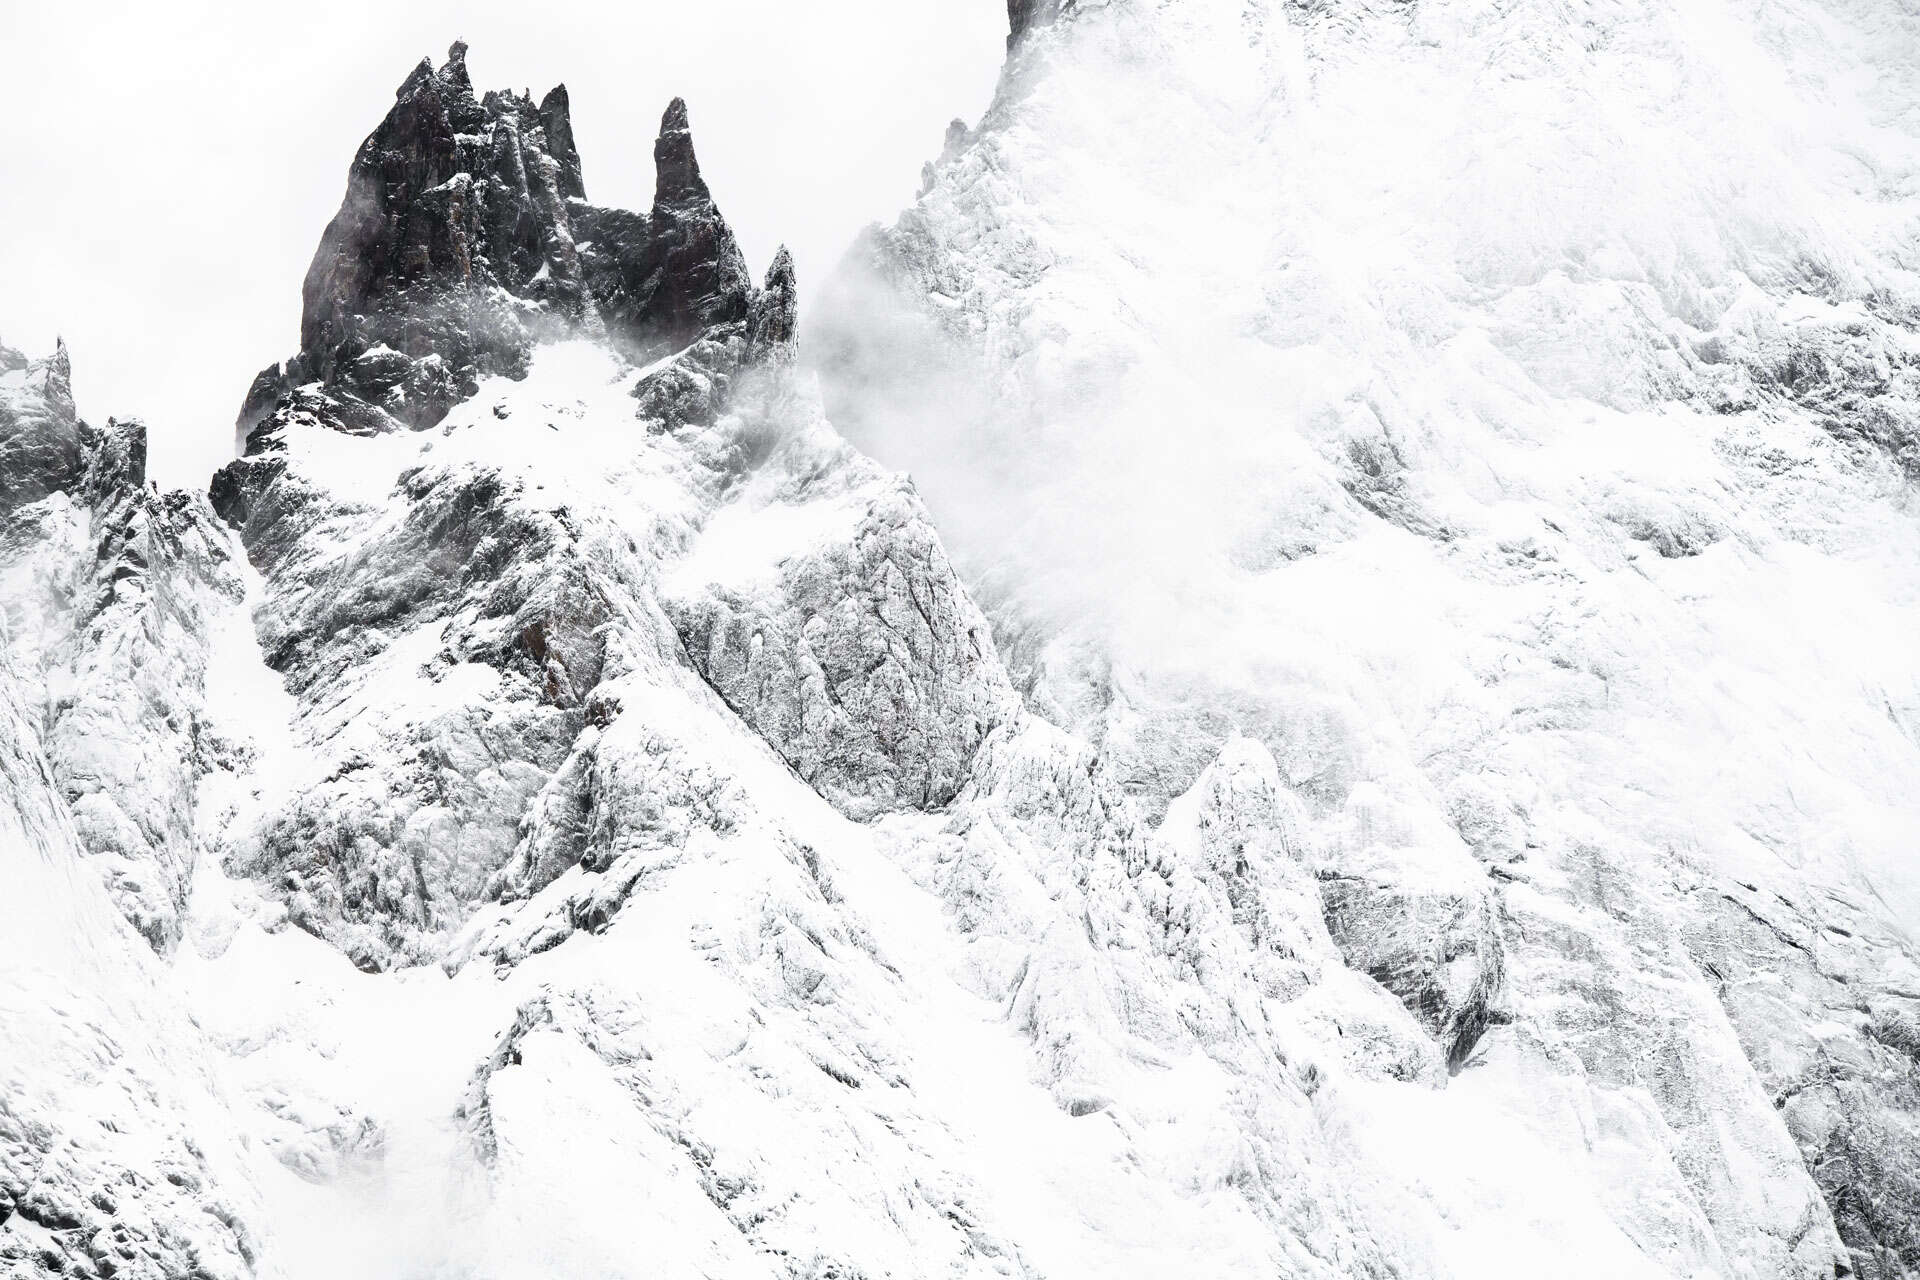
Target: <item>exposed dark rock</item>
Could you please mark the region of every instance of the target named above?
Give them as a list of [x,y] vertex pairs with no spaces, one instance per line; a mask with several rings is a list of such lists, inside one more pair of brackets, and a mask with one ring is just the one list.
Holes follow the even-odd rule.
[[655,145],[656,191],[651,213],[645,218],[623,211],[575,207],[580,239],[594,247],[586,259],[590,288],[612,337],[633,359],[652,359],[688,345],[710,328],[746,321],[754,290],[744,259],[698,168],[684,101],[677,98],[668,104]]
[[[495,92],[476,102],[465,64],[465,45],[456,44],[438,73],[424,60],[400,87],[395,105],[354,158],[342,207],[326,230],[304,283],[300,354],[286,372],[291,384],[317,380],[378,405],[408,426],[430,426],[487,374],[523,372],[530,345],[581,320],[585,300],[561,187],[562,165],[546,151],[546,118],[529,98]],[[242,414],[242,428],[258,411],[258,381]]]
[[235,453],[245,452],[248,437],[257,425],[273,413],[281,398],[292,390],[286,371],[282,364],[276,363],[258,373],[249,388],[236,421],[235,432]]
[[540,115],[546,135],[547,149],[559,166],[557,181],[560,194],[567,199],[586,199],[581,164],[573,134],[570,117],[570,102],[566,87],[563,83],[550,91],[540,102]]
[[336,402],[354,430],[418,429],[435,425],[488,375],[523,376],[534,345],[578,334],[609,336],[626,355],[645,361],[687,346],[712,327],[745,323],[755,292],[743,258],[699,171],[683,100],[669,104],[656,145],[657,197],[647,215],[587,205],[566,88],[558,85],[537,105],[526,95],[493,91],[476,100],[461,43],[438,71],[424,59],[399,88],[393,108],[355,154],[342,207],[326,228],[304,282],[300,353],[254,379],[235,426],[243,452],[262,446],[258,431],[312,383]]
[[793,261],[784,244],[778,250],[766,276],[764,288],[753,297],[749,312],[747,358],[750,363],[769,361],[789,363],[794,359],[794,342],[797,325],[797,285]]
[[1456,894],[1415,891],[1357,875],[1324,876],[1321,885],[1327,929],[1350,966],[1366,973],[1399,998],[1437,1040],[1451,1069],[1460,1069],[1488,1027],[1498,1020],[1497,1006],[1503,981],[1504,959],[1496,901],[1491,894]]

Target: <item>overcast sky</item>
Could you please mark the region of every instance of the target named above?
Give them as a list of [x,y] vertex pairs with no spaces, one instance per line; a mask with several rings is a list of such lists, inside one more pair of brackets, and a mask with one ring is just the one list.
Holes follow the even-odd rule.
[[347,0],[283,5],[204,0],[170,3],[0,2],[0,340],[37,356],[64,335],[73,355],[76,397],[86,417],[141,416],[151,425],[152,472],[164,487],[200,486],[226,455],[234,414],[254,372],[296,350],[301,280],[324,225],[339,205],[351,157],[415,62],[465,38],[476,90],[568,87],[589,197],[597,203],[645,209],[653,191],[651,145],[666,101],[686,96],[703,171],[758,276],[781,241],[794,250],[804,298],[865,222],[889,218],[913,199],[922,162],[936,154],[949,118],[976,119],[988,101],[1005,42],[1005,0],[630,0],[549,5],[527,0]]

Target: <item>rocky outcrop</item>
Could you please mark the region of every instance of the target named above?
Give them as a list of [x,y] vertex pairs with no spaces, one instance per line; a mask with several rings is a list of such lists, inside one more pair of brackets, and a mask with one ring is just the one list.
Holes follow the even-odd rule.
[[204,499],[187,493],[159,494],[146,481],[146,427],[112,420],[99,430],[75,417],[67,351],[61,346],[53,358],[26,366],[24,383],[0,389],[10,420],[46,448],[15,452],[14,497],[28,500],[0,514],[0,612],[19,676],[38,705],[44,751],[83,845],[123,914],[157,951],[176,945],[197,851],[193,816],[195,785],[217,748],[203,736],[200,709],[206,681],[208,617],[238,597],[225,538]]
[[686,104],[676,97],[664,112],[655,146],[656,186],[654,201],[645,218],[619,210],[574,209],[580,239],[592,248],[586,258],[590,290],[614,340],[636,361],[647,361],[687,346],[709,330],[745,322],[755,291],[735,238],[714,203],[695,156]]
[[[283,379],[290,386],[313,380],[348,391],[412,427],[432,425],[485,374],[522,372],[530,345],[586,319],[585,291],[569,225],[563,181],[578,187],[577,155],[566,171],[572,141],[563,92],[545,111],[528,99],[496,91],[477,101],[465,65],[465,46],[456,42],[440,70],[423,61],[399,88],[395,105],[354,158],[342,207],[326,230],[303,285],[301,353]],[[548,121],[564,133],[560,159],[549,150]]]
[[[772,532],[788,512],[810,504],[841,525],[814,547],[804,547],[760,572],[740,575],[736,565],[696,552],[674,584],[668,605],[694,665],[736,712],[766,738],[799,775],[850,816],[945,805],[961,787],[982,740],[1018,708],[984,618],[962,588],[917,498],[905,483],[865,485],[854,493],[810,493],[796,485],[765,506],[750,490],[715,516],[710,538],[751,538],[742,527],[756,522]],[[767,469],[778,474],[788,459],[779,459]]]
[[795,357],[798,309],[798,287],[792,258],[784,244],[777,251],[768,271],[762,288],[753,298],[749,310],[747,340],[747,358],[750,363],[792,363]]
[[735,241],[698,170],[684,101],[669,104],[655,148],[659,176],[655,204],[646,215],[588,205],[566,89],[559,85],[540,101],[498,90],[476,98],[466,66],[466,46],[456,42],[441,68],[423,61],[397,90],[395,106],[362,146],[351,165],[344,203],[326,229],[304,281],[300,353],[284,365],[263,371],[243,402],[238,424],[243,444],[295,391],[315,382],[331,397],[358,401],[376,430],[431,427],[489,375],[523,376],[531,350],[542,341],[604,332],[638,359],[685,347],[709,327],[744,322],[755,292]]
[[1449,1068],[1459,1070],[1490,1026],[1507,1017],[1499,1007],[1503,984],[1503,953],[1497,896],[1474,885],[1459,893],[1409,892],[1390,880],[1382,883],[1328,869],[1321,883],[1328,930],[1348,963],[1396,994],[1436,1039]]
[[0,345],[0,515],[74,485],[85,466],[72,393],[70,361],[64,342],[57,342],[53,355],[30,361],[21,353]]

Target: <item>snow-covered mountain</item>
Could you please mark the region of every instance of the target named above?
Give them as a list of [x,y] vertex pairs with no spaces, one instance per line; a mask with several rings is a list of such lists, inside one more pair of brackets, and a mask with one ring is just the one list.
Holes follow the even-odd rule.
[[535,1276],[1905,1277],[1920,1270],[1920,870],[1915,484],[1920,20],[1887,3],[1694,8],[1013,0],[1007,71],[979,126],[955,125],[912,210],[864,239],[797,335],[799,284],[783,252],[756,285],[697,162],[685,103],[667,106],[645,213],[592,205],[565,95],[475,94],[461,46],[412,72],[358,155],[304,285],[300,350],[247,390],[236,460],[200,496],[152,491],[139,424],[77,421],[67,357],[0,353],[0,850],[19,901],[0,934],[0,1274],[108,1277]]
[[[1914,505],[1920,413],[1920,14],[1888,4],[1212,4],[1116,2],[1026,6],[997,101],[975,131],[957,123],[917,205],[862,246],[818,327],[835,421],[883,461],[912,467],[969,580],[979,584],[1028,705],[1098,749],[1149,814],[1187,790],[1236,734],[1264,744],[1305,811],[1331,932],[1345,959],[1396,993],[1450,1049],[1453,1098],[1486,1098],[1537,1138],[1644,1260],[1671,1273],[1789,1275],[1841,1236],[1856,1274],[1909,1275],[1920,1263],[1914,926],[1920,921],[1920,533]],[[1442,1236],[1498,1222],[1509,1255],[1527,1235],[1509,1188],[1454,1176]],[[1624,1264],[1561,1258],[1556,1247],[1532,1272],[1622,1274]],[[1544,1248],[1576,1233],[1542,1216]],[[1821,1194],[1809,1212],[1795,1153]]]

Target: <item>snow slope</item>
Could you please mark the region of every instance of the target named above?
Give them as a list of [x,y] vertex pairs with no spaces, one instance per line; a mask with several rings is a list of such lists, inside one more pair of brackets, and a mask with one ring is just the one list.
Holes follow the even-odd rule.
[[[1491,1074],[1557,1132],[1598,1170],[1613,1220],[1671,1269],[1776,1275],[1812,1236],[1781,1173],[1798,1147],[1862,1275],[1904,1275],[1920,1264],[1914,1057],[1920,678],[1911,647],[1920,564],[1914,519],[1920,26],[1897,5],[1269,4],[1114,2],[1040,7],[978,129],[956,128],[916,204],[852,255],[812,332],[836,422],[882,462],[911,468],[989,610],[1030,707],[1100,747],[1151,813],[1185,790],[1236,732],[1266,744],[1338,873],[1365,887],[1327,899],[1342,950],[1418,1008],[1443,997],[1452,949],[1415,902],[1481,896],[1503,956],[1493,1022],[1448,1092]],[[1394,918],[1406,948],[1344,938],[1340,920]]]
[[[1916,730],[1911,388],[1907,19],[1878,10],[1304,5],[1021,2],[1001,93],[978,129],[954,129],[917,205],[849,262],[813,332],[824,380],[796,364],[791,260],[754,285],[695,161],[685,103],[662,119],[655,206],[637,214],[585,203],[564,95],[474,94],[462,47],[415,70],[361,153],[309,279],[302,352],[257,378],[211,500],[148,493],[129,432],[78,423],[59,366],[0,352],[0,450],[35,469],[1,496],[0,846],[42,917],[0,939],[0,1266],[24,1276],[589,1276],[1904,1277],[1920,1265],[1920,976],[1914,973]],[[85,838],[104,799],[140,841]]]

